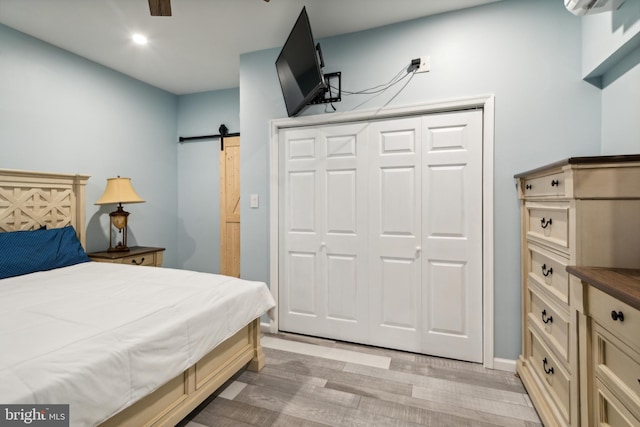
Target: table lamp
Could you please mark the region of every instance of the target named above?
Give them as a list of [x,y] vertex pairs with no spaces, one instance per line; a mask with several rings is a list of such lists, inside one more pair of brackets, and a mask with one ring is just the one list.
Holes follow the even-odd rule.
[[[118,204],[117,209],[109,214],[110,218],[109,239],[109,252],[124,252],[129,251],[127,244],[127,229],[129,212],[123,210],[122,203],[140,203],[144,201],[136,192],[132,186],[130,178],[122,178],[119,176],[116,178],[108,178],[106,189],[95,205],[114,204]],[[122,240],[118,242],[113,247],[112,240],[112,227],[115,227],[122,236]]]

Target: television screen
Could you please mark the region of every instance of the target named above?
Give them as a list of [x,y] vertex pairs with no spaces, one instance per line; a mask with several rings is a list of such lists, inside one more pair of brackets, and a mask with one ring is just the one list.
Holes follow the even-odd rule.
[[287,112],[289,117],[296,115],[311,101],[325,90],[325,85],[306,10],[304,6],[276,61],[276,67],[286,106]]

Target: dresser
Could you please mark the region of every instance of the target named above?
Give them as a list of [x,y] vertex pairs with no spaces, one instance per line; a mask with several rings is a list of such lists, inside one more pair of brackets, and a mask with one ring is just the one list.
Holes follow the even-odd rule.
[[151,247],[135,246],[130,248],[130,250],[125,252],[111,252],[105,251],[88,253],[89,258],[93,261],[100,262],[114,263],[143,266],[150,266],[161,267],[163,260],[163,253],[166,248]]
[[588,409],[583,408],[586,395],[580,383],[580,359],[586,357],[586,349],[580,349],[579,330],[581,322],[578,309],[584,302],[583,294],[573,295],[567,265],[583,265],[632,268],[640,265],[640,155],[627,156],[581,157],[570,158],[516,175],[516,184],[521,205],[521,256],[522,352],[517,362],[517,370],[543,423],[547,426],[569,426],[588,425]]
[[576,299],[582,299],[582,304],[577,304],[579,320],[579,346],[584,355],[581,359],[580,371],[581,391],[585,419],[590,420],[582,425],[636,427],[640,426],[640,269],[617,269],[590,267],[570,266],[566,269],[572,274],[572,294],[576,295]]

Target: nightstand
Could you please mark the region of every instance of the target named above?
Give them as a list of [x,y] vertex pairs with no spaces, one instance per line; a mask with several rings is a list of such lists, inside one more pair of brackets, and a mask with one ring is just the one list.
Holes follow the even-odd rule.
[[111,252],[105,251],[88,253],[87,255],[90,257],[92,261],[110,263],[114,263],[161,267],[163,260],[163,253],[166,248],[151,247],[133,246],[126,252]]

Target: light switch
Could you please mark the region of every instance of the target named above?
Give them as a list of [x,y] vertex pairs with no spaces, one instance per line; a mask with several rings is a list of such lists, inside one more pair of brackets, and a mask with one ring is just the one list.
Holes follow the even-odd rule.
[[250,207],[253,208],[258,208],[259,206],[259,198],[258,194],[251,194],[250,197]]

